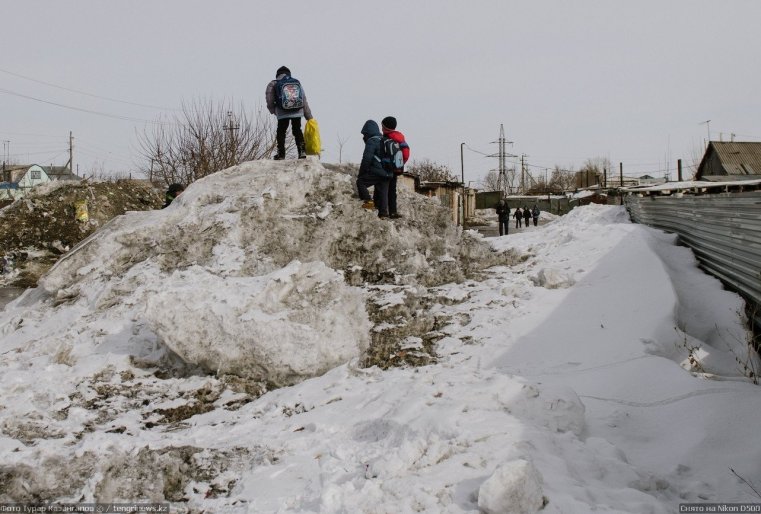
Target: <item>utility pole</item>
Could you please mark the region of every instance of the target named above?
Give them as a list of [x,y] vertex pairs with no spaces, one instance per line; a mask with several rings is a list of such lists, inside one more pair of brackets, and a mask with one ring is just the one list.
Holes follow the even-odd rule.
[[73,136],[71,131],[70,130],[69,143],[69,160],[68,164],[70,173],[73,173]]
[[229,164],[233,165],[237,163],[237,137],[235,137],[235,133],[240,127],[238,123],[234,120],[232,110],[227,112],[228,119],[228,123],[224,130],[229,132],[229,146],[231,151]]
[[682,172],[682,159],[678,159],[677,163],[678,175],[678,180],[680,183],[683,179]]
[[461,205],[461,218],[463,229],[465,228],[465,219],[466,211],[465,198],[466,186],[464,178],[464,154],[463,150],[465,145],[464,141],[460,146],[461,162],[461,166],[462,188],[460,201]]
[[620,200],[620,204],[623,205],[623,193],[621,190],[623,187],[623,165],[621,161],[620,164],[620,187],[619,185],[620,191]]
[[10,155],[10,140],[3,140],[4,149],[3,156],[3,160],[4,164],[9,161]]
[[234,119],[232,110],[227,112],[228,120],[228,125],[223,129],[230,132],[229,137],[233,137],[233,132],[238,130],[240,128],[236,121]]

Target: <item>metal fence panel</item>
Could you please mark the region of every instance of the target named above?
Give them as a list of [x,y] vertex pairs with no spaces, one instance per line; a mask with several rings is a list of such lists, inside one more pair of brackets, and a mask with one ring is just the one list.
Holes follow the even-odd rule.
[[743,295],[752,307],[750,311],[757,329],[761,329],[761,190],[752,192],[699,195],[648,196],[628,195],[624,200],[632,221],[678,234],[680,241],[691,248],[703,269],[718,278],[730,289]]

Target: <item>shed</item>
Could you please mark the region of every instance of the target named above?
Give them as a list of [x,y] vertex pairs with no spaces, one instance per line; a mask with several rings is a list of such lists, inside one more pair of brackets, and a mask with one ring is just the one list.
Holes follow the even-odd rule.
[[711,141],[708,146],[699,166],[696,176],[696,180],[713,181],[740,180],[748,180],[761,179],[761,142],[731,142]]

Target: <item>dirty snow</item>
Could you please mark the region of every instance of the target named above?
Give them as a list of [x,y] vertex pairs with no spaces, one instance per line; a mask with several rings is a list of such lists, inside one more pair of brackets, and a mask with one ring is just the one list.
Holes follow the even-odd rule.
[[761,437],[758,433],[759,389],[744,374],[759,362],[747,355],[741,300],[697,269],[693,256],[670,235],[630,223],[622,207],[589,205],[533,230],[494,239],[457,231],[436,201],[401,192],[402,221],[381,220],[358,207],[350,176],[329,171],[311,159],[304,162],[256,162],[226,170],[195,183],[168,209],[120,216],[67,254],[39,283],[0,313],[0,501],[73,501],[166,500],[182,512],[433,512],[676,512],[679,502],[747,502],[759,500],[738,475],[756,484],[761,473]]

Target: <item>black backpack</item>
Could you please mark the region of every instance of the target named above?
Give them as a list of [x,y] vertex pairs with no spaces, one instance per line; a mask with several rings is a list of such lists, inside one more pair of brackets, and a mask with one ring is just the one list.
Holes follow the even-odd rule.
[[389,137],[383,136],[381,140],[381,164],[385,170],[398,175],[403,172],[404,164],[403,154],[400,144]]
[[304,99],[303,88],[298,80],[287,75],[276,81],[275,90],[276,104],[282,109],[287,111],[294,110],[298,110],[304,108]]

